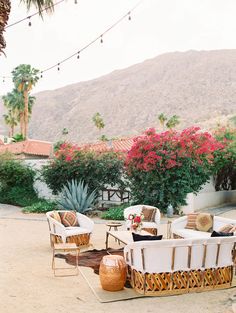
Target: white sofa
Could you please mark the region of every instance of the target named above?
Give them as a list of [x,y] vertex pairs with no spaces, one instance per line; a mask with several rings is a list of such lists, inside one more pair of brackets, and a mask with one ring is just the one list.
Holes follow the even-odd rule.
[[[90,236],[92,232],[94,227],[94,223],[91,219],[84,215],[80,213],[76,213],[79,225],[80,226],[72,227],[66,227],[61,223],[52,217],[54,213],[54,211],[50,211],[45,214],[47,215],[46,216],[48,221],[50,236],[51,245],[53,245],[53,243],[76,243],[78,246],[83,245],[87,245],[89,244]],[[64,210],[59,210],[58,213],[61,212],[67,212]]]
[[233,275],[233,263],[232,252],[234,248],[236,240],[236,235],[229,237],[219,237],[204,239],[175,239],[156,241],[144,241],[134,242],[124,247],[124,254],[128,268],[129,277],[132,287],[139,293],[151,296],[186,293],[203,291],[211,289],[218,289],[231,287]]
[[[208,238],[211,236],[211,232],[204,232],[196,230],[188,229],[185,228],[187,224],[187,215],[182,217],[178,218],[171,223],[171,232],[174,238],[179,238],[177,237],[184,238]],[[226,226],[224,225],[232,224],[236,226],[236,220],[225,218],[218,216],[214,216],[213,221],[213,230],[218,231],[219,231],[221,227]]]
[[156,209],[156,212],[154,222],[150,222],[144,221],[142,223],[142,229],[144,229],[153,233],[153,234],[157,234],[158,232],[158,227],[160,223],[160,212],[158,208],[152,206],[146,205],[142,204],[144,205],[139,205],[131,206],[125,209],[124,208],[124,213],[125,223],[126,229],[130,229],[131,225],[131,221],[129,220],[128,219],[129,214],[140,214],[142,210],[143,206],[144,207],[152,209]]

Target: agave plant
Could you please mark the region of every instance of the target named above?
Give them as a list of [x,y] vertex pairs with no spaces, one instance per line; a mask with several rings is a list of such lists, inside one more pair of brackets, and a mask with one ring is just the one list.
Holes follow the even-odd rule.
[[69,210],[74,210],[79,212],[80,213],[84,213],[87,211],[91,210],[91,204],[95,201],[96,197],[96,190],[92,191],[89,195],[88,190],[88,184],[85,184],[83,180],[78,181],[73,179],[71,181],[67,181],[67,183],[63,186],[61,196],[61,198],[57,200],[58,204],[62,206],[64,209]]

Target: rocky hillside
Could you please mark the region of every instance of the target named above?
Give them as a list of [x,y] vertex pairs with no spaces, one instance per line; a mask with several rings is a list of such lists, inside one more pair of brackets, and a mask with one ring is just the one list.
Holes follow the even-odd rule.
[[[37,99],[30,124],[30,138],[54,141],[62,139],[62,131],[65,126],[69,132],[66,139],[78,142],[93,141],[101,135],[92,122],[92,117],[96,112],[100,112],[104,119],[105,127],[102,133],[110,137],[127,136],[139,133],[148,127],[158,127],[157,117],[162,111],[170,116],[174,114],[181,116],[181,127],[196,124],[208,125],[210,120],[216,122],[223,118],[236,114],[236,50],[221,50],[217,51],[193,51],[168,53],[122,70],[118,70],[100,78],[67,86],[56,90],[41,92],[35,95]],[[1,120],[0,129],[4,126]]]

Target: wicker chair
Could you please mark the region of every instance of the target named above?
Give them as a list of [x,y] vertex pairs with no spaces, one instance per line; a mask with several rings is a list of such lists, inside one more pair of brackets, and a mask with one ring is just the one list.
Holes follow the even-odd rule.
[[153,209],[153,208],[157,210],[156,211],[155,217],[153,222],[151,222],[143,221],[142,224],[143,224],[142,229],[147,231],[155,235],[158,233],[158,227],[160,223],[160,213],[159,209],[152,206],[146,205],[134,205],[136,206],[131,206],[125,209],[124,212],[125,223],[126,229],[130,229],[131,223],[128,219],[129,214],[140,214],[142,210],[143,207]]
[[[54,218],[54,211],[50,211],[46,213],[46,214],[48,222],[50,234],[50,239],[51,245],[52,247],[54,243],[74,243],[78,246],[88,245],[90,240],[90,236],[93,230],[94,224],[94,222],[86,216],[82,214],[78,213],[76,213],[79,225],[80,226],[72,227],[66,227],[61,223]],[[59,213],[60,212],[67,212],[63,210],[60,211],[56,211]]]

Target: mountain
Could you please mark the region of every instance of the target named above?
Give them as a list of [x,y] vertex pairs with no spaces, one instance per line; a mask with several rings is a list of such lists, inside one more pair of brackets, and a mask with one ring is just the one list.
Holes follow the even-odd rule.
[[[105,128],[100,132],[108,137],[128,136],[140,134],[145,128],[158,126],[157,117],[162,112],[169,116],[176,114],[181,117],[181,128],[191,125],[201,125],[205,127],[222,119],[226,119],[236,113],[236,50],[218,50],[214,51],[194,51],[167,53],[145,61],[122,70],[118,70],[100,78],[67,86],[51,91],[45,91],[35,94],[36,100],[30,124],[30,138],[54,141],[62,139],[62,128],[67,128],[69,132],[65,139],[77,142],[85,142],[94,141],[101,135],[92,122],[92,117],[97,111],[101,114],[105,123]],[[4,123],[0,120],[0,130]]]

